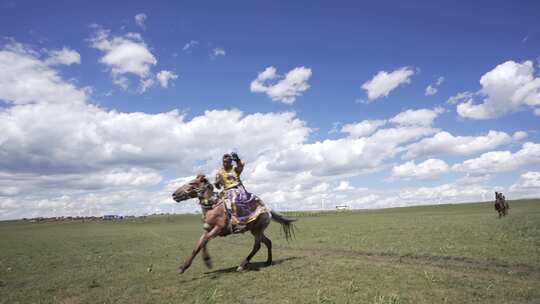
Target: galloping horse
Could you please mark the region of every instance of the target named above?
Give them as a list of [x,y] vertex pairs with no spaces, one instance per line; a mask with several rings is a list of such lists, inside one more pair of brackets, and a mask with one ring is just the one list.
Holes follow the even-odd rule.
[[[197,243],[191,255],[176,271],[183,274],[191,265],[194,258],[202,250],[204,264],[209,268],[213,267],[207,248],[207,243],[213,238],[217,236],[226,236],[232,233],[228,224],[229,219],[225,206],[224,199],[215,193],[213,186],[204,175],[198,175],[195,179],[180,187],[174,192],[172,196],[177,203],[192,198],[198,198],[203,210],[204,231]],[[272,265],[272,241],[263,233],[273,219],[281,225],[287,241],[294,235],[294,219],[289,219],[274,211],[269,210],[264,204],[260,198],[255,197],[252,204],[257,204],[257,212],[254,219],[246,224],[245,229],[236,233],[250,231],[253,235],[255,239],[254,245],[252,250],[249,254],[240,264],[236,271],[242,271],[246,269],[252,257],[257,253],[261,246],[261,242],[264,243],[268,250],[266,265]]]
[[503,194],[498,192],[495,192],[496,199],[495,202],[494,206],[496,211],[498,212],[499,218],[500,218],[507,215],[510,208],[508,202],[507,203]]

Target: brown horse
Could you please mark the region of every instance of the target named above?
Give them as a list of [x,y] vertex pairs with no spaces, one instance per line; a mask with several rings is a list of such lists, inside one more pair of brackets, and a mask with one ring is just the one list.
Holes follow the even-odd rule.
[[495,202],[494,206],[496,211],[498,212],[499,218],[500,218],[507,215],[510,208],[508,202],[506,202],[506,200],[503,194],[498,192],[495,192],[496,199]]
[[[172,196],[175,201],[180,202],[192,198],[198,198],[200,203],[203,208],[203,233],[197,243],[191,255],[177,270],[180,273],[184,273],[191,265],[194,258],[202,249],[203,260],[208,268],[212,268],[211,258],[207,249],[207,243],[213,238],[217,236],[226,236],[232,233],[229,225],[229,221],[224,200],[214,192],[213,186],[204,175],[198,175],[195,179],[180,187],[174,192]],[[250,231],[253,235],[255,239],[253,248],[249,254],[240,264],[236,271],[242,271],[246,269],[252,257],[257,253],[263,242],[268,250],[266,265],[272,265],[272,242],[264,233],[272,219],[281,224],[287,241],[294,235],[294,225],[292,224],[295,220],[287,218],[276,212],[268,210],[260,198],[255,197],[252,204],[259,204],[261,211],[255,220],[249,222],[243,230],[235,233]]]

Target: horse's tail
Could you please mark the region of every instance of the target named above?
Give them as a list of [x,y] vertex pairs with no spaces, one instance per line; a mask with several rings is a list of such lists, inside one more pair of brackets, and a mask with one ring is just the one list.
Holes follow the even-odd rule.
[[295,227],[293,223],[297,220],[295,219],[291,219],[287,218],[279,213],[274,211],[271,211],[272,219],[277,222],[281,224],[283,232],[287,241],[288,241],[295,237]]

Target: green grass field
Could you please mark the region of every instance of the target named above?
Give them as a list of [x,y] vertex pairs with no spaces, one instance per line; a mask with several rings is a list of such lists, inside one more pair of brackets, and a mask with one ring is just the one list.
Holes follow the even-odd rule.
[[357,211],[318,213],[288,213],[298,218],[296,240],[288,244],[281,235],[278,223],[272,223],[267,233],[274,243],[274,266],[263,267],[267,252],[264,245],[255,257],[250,272],[236,273],[236,267],[252,248],[252,236],[247,234],[215,239],[209,245],[214,264],[214,269],[206,270],[199,256],[185,275],[176,274],[175,269],[188,256],[201,232],[200,216],[183,215],[110,222],[65,222],[31,223],[20,221],[0,222],[0,303],[326,303],[540,303],[540,200],[512,201],[509,217],[498,219],[492,205],[487,203],[401,208],[371,211]]

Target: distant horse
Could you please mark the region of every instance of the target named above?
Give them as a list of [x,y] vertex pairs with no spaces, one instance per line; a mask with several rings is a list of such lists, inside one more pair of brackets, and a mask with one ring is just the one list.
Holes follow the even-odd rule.
[[[184,273],[191,265],[193,260],[202,249],[203,261],[208,268],[212,267],[211,258],[207,249],[207,244],[209,240],[217,236],[226,236],[232,233],[228,224],[229,221],[224,199],[215,193],[213,186],[204,175],[198,175],[195,179],[180,187],[174,192],[172,196],[175,201],[180,202],[192,198],[198,198],[203,210],[204,231],[197,243],[191,255],[182,265],[178,267],[177,272]],[[242,271],[246,269],[252,257],[257,253],[261,246],[261,242],[264,243],[268,250],[266,263],[269,267],[272,263],[272,241],[263,233],[272,220],[281,224],[286,239],[289,241],[294,234],[294,219],[289,219],[274,211],[269,210],[264,204],[260,198],[255,197],[252,204],[257,204],[254,216],[246,225],[245,229],[236,233],[250,231],[255,239],[254,245],[252,250],[249,254],[240,264],[236,271]]]
[[498,212],[499,218],[500,218],[507,215],[510,208],[508,203],[505,198],[503,194],[498,192],[495,192],[495,196],[496,196],[494,207],[497,212]]

